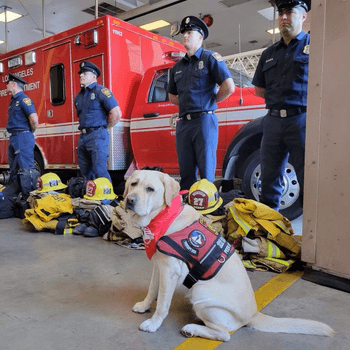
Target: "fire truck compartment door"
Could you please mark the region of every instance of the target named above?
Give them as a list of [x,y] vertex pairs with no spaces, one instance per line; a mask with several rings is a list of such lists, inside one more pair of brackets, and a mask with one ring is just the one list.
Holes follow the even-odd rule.
[[44,72],[45,110],[47,112],[42,115],[39,122],[45,124],[45,145],[44,149],[48,150],[46,156],[48,164],[73,164],[76,159],[76,146],[73,139],[74,133],[78,133],[78,124],[74,123],[73,116],[74,109],[72,97],[71,70],[71,44],[67,42],[48,49],[43,49],[44,63],[43,67]]
[[178,112],[178,107],[170,103],[167,97],[167,91],[168,71],[172,64],[168,64],[162,67],[154,67],[149,69],[145,74],[140,84],[137,96],[136,95],[135,106],[132,114],[130,127],[131,131],[131,142],[135,159],[139,168],[146,166],[161,166],[166,173],[178,174],[178,168],[175,141],[175,129],[171,128],[169,121],[172,114]]

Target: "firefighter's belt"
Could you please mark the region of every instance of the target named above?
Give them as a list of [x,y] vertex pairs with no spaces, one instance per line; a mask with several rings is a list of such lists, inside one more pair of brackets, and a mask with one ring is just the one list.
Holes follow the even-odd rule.
[[300,107],[299,107],[287,109],[276,110],[272,109],[269,110],[270,115],[276,117],[280,117],[282,118],[294,116],[306,112],[306,106],[302,106]]
[[180,118],[181,119],[187,120],[191,120],[199,118],[204,115],[208,114],[212,114],[215,112],[213,111],[204,111],[202,112],[194,112],[182,115]]
[[89,127],[81,129],[81,131],[83,134],[90,133],[97,130],[103,128],[107,128],[104,126],[98,126],[94,127]]
[[216,275],[223,265],[235,251],[233,247],[220,235],[210,227],[201,219],[182,230],[162,237],[157,242],[157,249],[163,253],[177,258],[186,263],[190,270],[183,283],[187,288],[191,288],[198,280],[206,280],[210,279]]

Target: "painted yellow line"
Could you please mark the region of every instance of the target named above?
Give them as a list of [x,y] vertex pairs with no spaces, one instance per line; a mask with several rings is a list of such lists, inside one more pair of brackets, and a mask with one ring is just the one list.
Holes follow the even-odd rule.
[[255,291],[255,295],[258,309],[259,311],[267,305],[273,300],[281,294],[300,278],[304,273],[301,271],[297,271],[295,272],[288,272],[280,274],[270,280],[257,290]]
[[[270,280],[262,286],[257,290],[255,291],[255,295],[258,309],[259,311],[262,309],[287,289],[303,275],[303,272],[299,271],[294,272],[288,272],[279,274],[275,277]],[[173,350],[212,350],[217,348],[222,342],[200,338],[193,337],[186,340]],[[232,335],[234,332],[229,333]]]

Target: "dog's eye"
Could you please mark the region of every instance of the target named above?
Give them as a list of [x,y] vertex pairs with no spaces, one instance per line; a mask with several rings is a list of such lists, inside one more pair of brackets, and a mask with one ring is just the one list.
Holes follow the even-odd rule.
[[137,182],[132,182],[130,185],[130,186],[135,187],[137,184]]
[[150,187],[147,187],[146,190],[148,192],[154,192],[154,188]]

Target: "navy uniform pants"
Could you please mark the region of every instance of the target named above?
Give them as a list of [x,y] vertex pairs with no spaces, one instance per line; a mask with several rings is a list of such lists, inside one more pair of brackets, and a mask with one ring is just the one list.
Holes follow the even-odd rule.
[[305,145],[306,112],[295,116],[285,118],[275,117],[268,114],[264,117],[263,124],[263,136],[260,149],[261,167],[261,194],[260,201],[275,210],[279,210],[280,201],[283,190],[283,177],[289,153],[289,162],[294,166],[297,176],[300,188],[300,195],[302,200],[303,195],[304,173]]
[[79,167],[82,175],[89,179],[93,179],[101,177],[105,177],[111,180],[107,167],[107,162],[109,154],[109,132],[104,128],[102,127],[89,133],[81,133],[79,138],[77,151]]
[[[34,168],[34,155],[35,139],[33,133],[29,131],[25,131],[11,136],[10,137],[8,149],[8,158],[10,170],[11,172],[16,173],[18,170],[13,168],[15,167],[22,169]],[[16,155],[17,157],[16,162],[14,162]]]
[[198,118],[190,120],[182,119],[177,123],[176,130],[176,147],[181,180],[180,185],[182,190],[189,190],[193,183],[197,182],[197,174],[199,169],[200,179],[204,178],[211,182],[214,182],[216,165],[216,153],[218,141],[218,122],[215,114],[207,114]]

